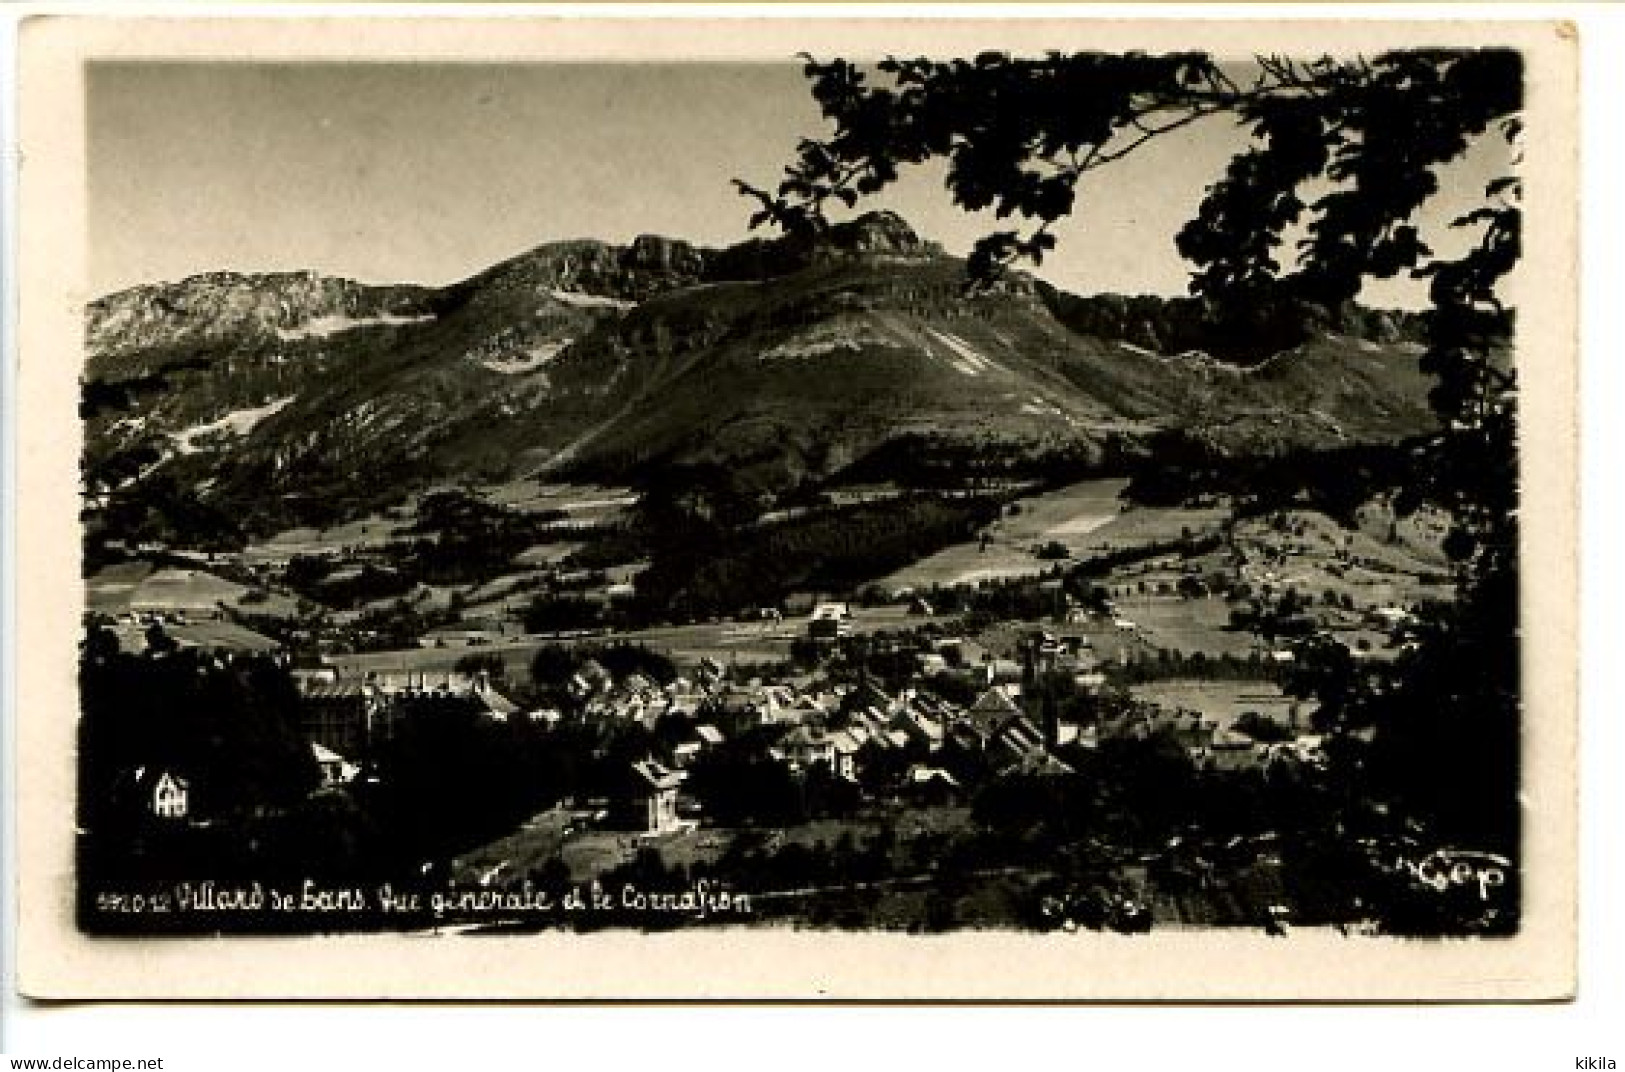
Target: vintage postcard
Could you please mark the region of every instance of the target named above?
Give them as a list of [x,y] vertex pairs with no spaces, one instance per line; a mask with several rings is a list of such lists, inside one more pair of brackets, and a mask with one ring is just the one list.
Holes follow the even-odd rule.
[[1559,23],[780,18],[743,9],[710,17],[287,18],[33,18],[21,28],[19,563],[21,986],[37,998],[250,997],[625,999],[1563,999],[1576,987],[1576,34]]

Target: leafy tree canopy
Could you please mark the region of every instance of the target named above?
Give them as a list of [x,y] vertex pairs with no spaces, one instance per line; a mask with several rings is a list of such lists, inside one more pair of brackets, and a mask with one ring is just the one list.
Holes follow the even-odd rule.
[[[1053,52],[1033,59],[988,52],[971,59],[888,58],[867,69],[846,60],[806,60],[805,73],[833,134],[803,140],[775,191],[737,183],[760,207],[751,220],[802,235],[822,230],[831,201],[849,207],[892,184],[905,166],[944,158],[947,188],[956,205],[1027,223],[982,237],[968,259],[971,278],[986,282],[1019,260],[1039,264],[1056,243],[1053,223],[1079,210],[1079,180],[1162,136],[1209,117],[1226,117],[1246,128],[1250,139],[1209,186],[1196,215],[1176,235],[1177,247],[1192,266],[1191,292],[1241,318],[1290,300],[1336,310],[1355,298],[1364,280],[1409,274],[1428,280],[1431,302],[1423,367],[1437,378],[1430,400],[1452,434],[1443,445],[1422,494],[1454,510],[1461,523],[1450,547],[1461,558],[1509,554],[1513,487],[1511,401],[1515,381],[1504,354],[1513,316],[1495,292],[1520,255],[1519,179],[1510,173],[1487,184],[1481,205],[1452,222],[1479,235],[1477,243],[1455,260],[1437,257],[1420,235],[1416,213],[1441,190],[1438,170],[1487,133],[1516,142],[1521,133],[1523,58],[1509,49],[1403,50],[1357,59],[1256,57],[1249,78],[1199,52],[1162,55]],[[1292,254],[1281,249],[1291,234],[1302,234]]]
[[[1052,54],[1034,59],[987,53],[970,60],[886,59],[869,72],[845,60],[806,63],[813,94],[835,129],[829,139],[804,139],[775,195],[741,182],[739,188],[762,204],[752,224],[774,223],[793,233],[820,230],[830,200],[850,206],[894,182],[903,166],[945,157],[948,188],[958,206],[1036,222],[1029,234],[1014,230],[989,235],[977,245],[971,268],[981,276],[1021,258],[1038,262],[1056,243],[1049,226],[1075,211],[1081,176],[1121,159],[1155,138],[1212,115],[1227,114],[1250,130],[1251,143],[1210,187],[1199,213],[1177,236],[1180,250],[1196,267],[1192,291],[1217,297],[1252,296],[1281,282],[1322,305],[1352,299],[1362,276],[1390,277],[1431,263],[1431,253],[1408,220],[1440,188],[1434,168],[1460,155],[1473,139],[1493,126],[1516,138],[1522,95],[1522,58],[1511,50],[1389,52],[1369,60],[1257,58],[1255,78],[1244,85],[1206,54]],[[1307,219],[1308,231],[1290,268],[1277,259],[1286,230]],[[1517,214],[1474,213],[1465,223],[1514,227]],[[1303,191],[1315,180],[1329,180],[1331,188],[1306,204]],[[1491,197],[1515,193],[1515,179],[1493,183]],[[1463,282],[1451,277],[1435,289],[1451,290]]]

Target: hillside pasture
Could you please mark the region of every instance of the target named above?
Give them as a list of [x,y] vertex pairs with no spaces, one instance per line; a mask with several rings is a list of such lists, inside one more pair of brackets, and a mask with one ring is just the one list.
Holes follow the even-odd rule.
[[475,490],[488,502],[524,513],[543,513],[560,509],[568,514],[573,523],[601,523],[618,519],[637,502],[638,495],[629,488],[594,485],[542,484],[533,479],[519,479],[505,483],[478,486]]
[[1036,576],[1057,565],[1053,560],[1039,559],[1033,549],[1054,540],[1074,554],[1092,544],[1093,533],[1119,518],[1119,495],[1127,481],[1113,479],[1088,481],[1012,502],[1001,516],[970,541],[950,546],[899,570],[877,583],[887,591],[917,590],[939,585],[973,584],[986,580]]
[[1256,586],[1268,585],[1278,590],[1291,587],[1319,597],[1326,589],[1348,597],[1358,606],[1409,605],[1427,600],[1450,599],[1455,589],[1447,568],[1426,551],[1403,539],[1392,542],[1374,537],[1368,530],[1345,530],[1323,514],[1302,510],[1285,512],[1274,519],[1250,518],[1235,525],[1235,545],[1245,560],[1240,577]]
[[1038,576],[1067,560],[1039,559],[1034,549],[1050,543],[1060,544],[1074,560],[1098,553],[1123,550],[1213,533],[1220,529],[1228,517],[1227,507],[1175,508],[1134,506],[1119,499],[1128,481],[1114,478],[1087,481],[1014,501],[1000,518],[970,541],[945,548],[882,579],[878,584],[888,591],[918,590],[935,586],[973,585],[983,581]]
[[493,884],[518,881],[556,855],[567,866],[574,881],[585,882],[631,859],[640,848],[654,848],[668,869],[716,862],[739,837],[748,837],[769,854],[791,846],[832,848],[846,835],[858,846],[864,846],[888,827],[896,834],[891,866],[906,871],[912,863],[912,842],[919,837],[957,834],[971,825],[969,808],[959,806],[911,806],[859,814],[846,819],[814,819],[792,826],[749,830],[706,826],[650,838],[636,831],[603,829],[572,830],[568,814],[560,808],[537,814],[510,835],[461,856],[452,864],[458,880],[477,883],[486,875]]
[[[1084,638],[1097,664],[1102,666],[1130,659],[1142,658],[1151,653],[1151,648],[1140,633],[1116,627],[1109,618],[1091,618],[1088,622],[1077,624],[1048,624],[1043,627],[1062,641],[1074,638]],[[1009,621],[998,623],[980,632],[974,639],[991,654],[999,658],[1019,660],[1025,640],[1031,635],[1033,624],[1029,622]]]
[[140,584],[153,574],[155,567],[148,561],[129,561],[106,566],[87,579],[87,609],[93,612],[112,614],[124,613],[129,610],[131,600]]
[[[120,617],[151,614],[165,615],[164,632],[181,644],[211,649],[260,652],[275,650],[277,643],[265,636],[219,617],[221,604],[243,607],[242,597],[258,591],[199,569],[167,567],[157,568],[146,562],[120,563],[97,572],[87,583],[87,610]],[[147,625],[140,621],[120,620],[113,628],[124,650],[137,651],[145,649]],[[286,602],[285,597],[273,596],[249,608],[259,613],[270,613],[275,601]],[[181,615],[188,619],[183,625],[173,619]]]
[[341,553],[347,548],[376,549],[398,538],[398,528],[407,523],[402,517],[374,514],[363,518],[326,528],[301,527],[287,530],[247,546],[237,558],[245,564],[258,564],[270,562],[284,562],[296,556],[323,555]]
[[459,884],[479,885],[484,880],[521,880],[560,852],[570,834],[570,817],[563,808],[553,808],[532,816],[511,834],[465,854],[452,861],[452,878]]
[[1131,506],[1112,517],[1108,522],[1089,532],[1087,540],[1080,541],[1075,550],[1085,551],[1114,551],[1218,532],[1230,515],[1227,507],[1157,507]]
[[154,568],[150,563],[124,563],[100,571],[87,582],[87,602],[90,610],[112,614],[159,611],[214,612],[221,603],[236,604],[249,588],[200,569]]
[[528,567],[552,567],[561,564],[577,551],[586,545],[581,543],[562,542],[536,544],[519,553],[514,560],[515,566]]
[[[202,620],[190,621],[186,625],[169,624],[164,626],[164,632],[181,645],[213,650],[265,653],[277,650],[279,646],[277,642],[258,633],[228,621]],[[128,623],[114,625],[114,631],[123,650],[131,652],[143,651],[146,646],[146,626]]]
[[[348,549],[375,550],[395,540],[409,538],[423,498],[436,493],[468,490],[459,485],[446,484],[429,488],[401,505],[362,518],[326,528],[304,527],[289,529],[249,545],[238,557],[246,564],[285,561],[299,555],[327,555],[341,553]],[[636,500],[635,494],[624,488],[563,485],[539,485],[533,480],[518,480],[506,483],[474,487],[473,492],[493,504],[524,514],[565,511],[569,524],[600,524],[620,518]],[[526,552],[545,559],[568,551],[568,544],[545,544]]]
[[530,568],[503,574],[489,581],[462,590],[465,606],[469,612],[485,614],[514,611],[521,607],[552,574],[551,570],[544,568]]

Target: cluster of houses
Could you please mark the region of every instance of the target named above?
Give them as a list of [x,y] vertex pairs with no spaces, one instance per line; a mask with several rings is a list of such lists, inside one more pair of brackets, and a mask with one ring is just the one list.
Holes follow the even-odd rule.
[[[1071,768],[1050,753],[1056,742],[1019,706],[1020,684],[993,682],[966,708],[912,688],[891,695],[873,683],[737,681],[716,660],[706,658],[687,676],[662,684],[637,671],[617,678],[592,658],[583,662],[564,685],[572,718],[592,723],[635,722],[652,731],[669,721],[684,728],[680,734],[664,734],[662,749],[634,765],[627,782],[633,800],[616,802],[611,810],[637,817],[648,833],[674,832],[687,824],[677,800],[688,771],[709,752],[747,735],[765,745],[766,754],[800,775],[819,767],[863,790],[949,800],[966,788],[967,771],[1069,773]],[[521,709],[483,674],[378,672],[348,678],[330,666],[315,662],[289,667],[302,697],[304,730],[328,784],[342,784],[356,777],[361,759],[390,734],[416,697],[457,697],[478,705],[479,714],[500,722],[519,717],[549,727],[568,717],[555,707]],[[1047,653],[1048,666],[1066,662],[1064,649]],[[977,669],[991,679],[1006,676],[992,666]]]
[[[800,775],[820,768],[874,796],[928,803],[956,802],[980,780],[1017,775],[1055,776],[1075,773],[1058,752],[1063,744],[1094,750],[1104,741],[1166,735],[1179,743],[1199,769],[1214,771],[1266,770],[1277,764],[1318,766],[1324,762],[1320,737],[1295,733],[1286,741],[1261,742],[1195,712],[1150,708],[1084,725],[1060,722],[1047,726],[1023,707],[1021,685],[991,684],[967,707],[910,688],[891,696],[869,682],[810,691],[784,684],[722,682],[692,709],[698,719],[690,736],[640,768],[639,788],[648,798],[634,803],[633,814],[647,815],[649,835],[683,829],[681,794],[686,772],[708,751],[743,733],[767,734],[769,755]],[[615,711],[613,689],[600,712]]]
[[[507,696],[485,673],[380,671],[348,676],[319,658],[287,662],[301,697],[303,729],[326,786],[342,786],[359,777],[366,759],[412,712],[415,699],[454,697],[472,705],[479,716],[499,722],[522,718],[545,729],[569,719],[591,724],[636,723],[651,732],[651,752],[626,772],[624,799],[604,802],[605,809],[652,836],[692,827],[697,812],[682,796],[689,772],[709,754],[744,739],[800,777],[820,769],[868,798],[944,802],[956,801],[987,779],[1015,775],[1057,776],[1074,773],[1063,746],[1092,749],[1111,739],[1167,735],[1179,742],[1199,768],[1222,771],[1265,768],[1278,762],[1320,763],[1319,739],[1294,733],[1284,742],[1262,743],[1196,713],[1148,708],[1086,725],[1061,721],[1052,710],[1023,697],[1035,674],[1065,672],[1083,689],[1102,683],[1086,641],[1035,630],[1023,642],[1021,660],[995,658],[968,640],[946,638],[918,656],[919,680],[950,673],[977,686],[973,703],[957,704],[915,687],[889,692],[867,678],[841,683],[815,674],[783,681],[741,680],[715,659],[702,658],[689,674],[661,683],[638,671],[615,675],[590,657],[578,665],[558,696],[562,706],[524,707]],[[185,786],[154,782],[150,804],[155,817],[180,818],[186,814]]]
[[688,773],[706,754],[746,735],[765,744],[765,754],[799,776],[819,769],[869,795],[943,804],[960,800],[972,777],[967,772],[1068,774],[1073,769],[1052,755],[1044,733],[1020,708],[1013,686],[992,686],[967,709],[910,688],[892,696],[870,682],[814,689],[787,684],[716,682],[710,687],[682,680],[667,688],[658,700],[641,694],[632,674],[585,708],[589,716],[639,719],[652,730],[661,718],[687,714],[690,730],[661,753],[633,764],[629,801],[607,802],[611,810],[640,820],[648,836],[674,832],[694,825],[682,794]]
[[[569,718],[590,723],[638,723],[660,743],[627,771],[620,799],[599,801],[604,813],[651,836],[689,829],[697,821],[694,803],[683,796],[688,774],[710,753],[744,739],[800,777],[820,769],[870,798],[954,802],[985,779],[1013,775],[1055,776],[1073,774],[1061,745],[1090,749],[1109,739],[1168,734],[1205,770],[1261,769],[1277,762],[1318,762],[1318,739],[1299,736],[1283,743],[1261,743],[1198,714],[1147,709],[1088,725],[1064,723],[1023,703],[1023,673],[1069,671],[1081,682],[1096,679],[1085,647],[1036,630],[1025,642],[1026,659],[1005,668],[992,659],[971,664],[985,684],[967,706],[913,687],[890,693],[865,677],[852,684],[812,676],[784,681],[738,680],[715,659],[703,658],[691,673],[662,684],[637,671],[617,677],[593,659],[583,661],[564,685],[568,714],[554,707],[521,709],[482,674],[372,673],[350,680],[325,665],[292,668],[305,704],[305,729],[327,782],[339,785],[357,776],[357,761],[393,726],[415,696],[457,696],[476,704],[482,716],[501,721],[519,717],[547,727]],[[923,672],[952,657],[959,666],[966,653],[934,651],[920,656]]]
[[485,673],[370,672],[359,678],[342,676],[337,669],[318,659],[290,660],[290,672],[300,693],[303,729],[326,786],[346,785],[361,772],[361,761],[378,744],[388,739],[410,702],[422,698],[457,697],[476,704],[481,715],[502,721],[519,712],[519,706],[495,687]]

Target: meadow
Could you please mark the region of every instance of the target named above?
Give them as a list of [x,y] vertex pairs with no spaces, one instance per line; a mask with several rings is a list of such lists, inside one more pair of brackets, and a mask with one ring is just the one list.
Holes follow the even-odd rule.
[[1285,725],[1291,724],[1293,708],[1297,707],[1300,726],[1305,726],[1316,705],[1311,701],[1294,700],[1273,683],[1257,681],[1223,681],[1188,679],[1171,679],[1130,686],[1130,694],[1137,700],[1152,703],[1169,710],[1196,710],[1217,722],[1220,728],[1228,728],[1244,713],[1252,711]]
[[1035,550],[1049,544],[1060,544],[1073,559],[1096,552],[1172,540],[1217,529],[1227,515],[1223,508],[1190,509],[1134,506],[1119,499],[1127,480],[1102,479],[1087,481],[1013,501],[999,519],[982,530],[976,539],[948,547],[899,570],[877,582],[883,589],[894,592],[927,588],[937,585],[975,584],[979,581],[1040,575],[1055,565],[1057,560],[1038,557]]

